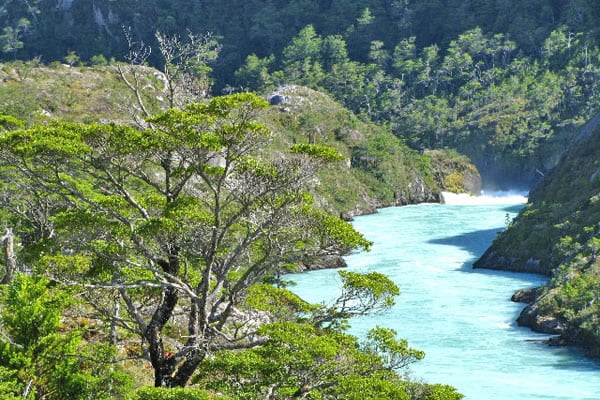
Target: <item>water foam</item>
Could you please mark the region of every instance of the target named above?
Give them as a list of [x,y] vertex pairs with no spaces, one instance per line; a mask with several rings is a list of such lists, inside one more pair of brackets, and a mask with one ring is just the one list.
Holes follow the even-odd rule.
[[503,191],[499,191],[486,193],[482,191],[481,195],[476,196],[464,193],[441,192],[441,203],[449,205],[491,205],[514,204],[523,204],[527,202],[527,192]]

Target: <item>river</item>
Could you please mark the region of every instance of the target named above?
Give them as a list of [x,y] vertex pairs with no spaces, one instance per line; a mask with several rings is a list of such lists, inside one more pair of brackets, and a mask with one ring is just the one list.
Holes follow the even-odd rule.
[[[382,209],[376,214],[356,218],[352,225],[374,243],[372,251],[348,255],[346,259],[349,269],[356,271],[377,271],[388,275],[400,287],[401,293],[392,309],[382,314],[352,320],[350,332],[360,337],[377,325],[395,329],[400,337],[407,338],[411,346],[426,352],[426,358],[410,366],[411,378],[426,382],[448,384],[457,388],[467,400],[600,399],[600,363],[586,358],[575,348],[549,347],[541,342],[548,337],[517,326],[515,320],[524,305],[509,301],[515,290],[542,285],[546,278],[542,276],[472,269],[471,265],[490,244],[497,233],[505,228],[521,207],[526,198],[519,196],[486,196],[475,198],[449,196],[445,205],[420,205]],[[334,270],[322,270],[290,276],[298,284],[292,289],[306,300],[314,303],[334,299],[341,285]]]

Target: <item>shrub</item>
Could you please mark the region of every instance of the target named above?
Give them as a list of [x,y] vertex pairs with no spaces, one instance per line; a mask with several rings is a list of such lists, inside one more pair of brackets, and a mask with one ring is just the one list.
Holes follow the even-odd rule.
[[[172,388],[150,387],[144,387],[139,389],[132,395],[127,400],[210,400],[213,398],[206,391],[198,389],[188,388]],[[221,399],[225,398],[220,397]]]

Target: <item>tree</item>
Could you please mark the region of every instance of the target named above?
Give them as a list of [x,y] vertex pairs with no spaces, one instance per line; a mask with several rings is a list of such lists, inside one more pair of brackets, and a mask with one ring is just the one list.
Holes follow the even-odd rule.
[[323,71],[321,63],[321,55],[323,43],[323,39],[318,35],[315,29],[311,24],[303,28],[291,42],[283,51],[283,56],[282,61],[286,78],[296,83],[311,86],[315,86],[323,77]]
[[[147,354],[154,370],[155,385],[164,387],[185,386],[202,360],[216,350],[252,347],[265,341],[256,332],[260,324],[256,315],[244,313],[238,309],[251,285],[285,265],[307,262],[314,258],[355,248],[369,248],[369,243],[348,224],[317,209],[306,191],[316,169],[332,154],[304,146],[271,160],[264,151],[273,133],[256,121],[257,113],[269,104],[255,95],[244,93],[215,98],[206,104],[191,104],[183,110],[172,109],[147,119],[150,129],[140,130],[122,126],[97,124],[83,125],[60,123],[9,132],[0,137],[3,162],[14,166],[16,180],[28,183],[36,195],[61,199],[61,205],[51,217],[53,234],[24,244],[24,250],[37,255],[30,264],[57,280],[89,289],[88,300],[103,315],[140,338],[141,354]],[[128,317],[115,315],[113,299],[118,295]],[[181,333],[168,335],[175,320]]]
[[40,398],[55,399],[107,399],[112,398],[128,387],[125,375],[106,367],[105,361],[112,358],[114,350],[101,345],[89,345],[82,342],[80,333],[75,330],[65,333],[61,321],[61,313],[72,300],[67,290],[51,290],[49,280],[41,277],[35,278],[18,273],[10,284],[4,287],[0,301],[0,376],[2,380],[0,386],[4,399],[36,399]]
[[[322,398],[325,399],[379,399],[383,398],[410,399],[398,375],[384,369],[377,355],[362,352],[356,338],[347,334],[337,331],[320,330],[309,324],[287,322],[264,325],[259,332],[269,338],[264,345],[244,352],[219,353],[216,358],[205,361],[198,383],[202,386],[220,392],[237,396],[233,398],[262,399]],[[357,386],[354,382],[361,382]]]
[[63,58],[66,63],[71,67],[72,67],[80,63],[80,57],[74,52],[76,51],[70,51],[67,56],[66,56]]
[[269,66],[275,61],[273,56],[266,58],[260,58],[253,54],[251,54],[246,59],[245,64],[236,71],[235,76],[237,81],[241,88],[248,89],[262,93],[269,89],[273,86],[272,79],[269,74]]
[[[180,108],[192,102],[201,100],[207,97],[210,91],[211,83],[209,76],[211,71],[210,64],[218,57],[221,47],[210,33],[199,35],[191,32],[187,33],[187,40],[183,40],[178,34],[173,36],[156,32],[155,37],[160,55],[160,70],[162,75],[158,77],[164,87],[163,109],[168,108]],[[151,101],[144,94],[145,88],[148,84],[148,72],[145,65],[152,53],[152,47],[135,41],[130,31],[126,29],[125,34],[129,49],[126,59],[129,64],[125,65],[117,64],[116,69],[121,79],[136,96],[137,104],[131,106],[131,114],[142,127],[146,126],[144,119],[150,117],[154,110],[150,105]]]
[[[2,210],[0,213],[0,220],[4,225],[5,229],[5,233],[0,239],[3,251],[4,273],[0,280],[0,283],[6,284],[11,282],[17,269],[14,241],[14,233],[9,218],[10,211],[6,210]],[[0,114],[0,133],[13,129],[22,128],[24,127],[23,122],[11,116]],[[0,169],[0,175],[6,181],[11,174],[11,173],[4,170],[5,169]],[[3,196],[8,196],[11,191],[7,186],[0,193]]]
[[21,40],[24,33],[26,33],[29,28],[30,24],[29,20],[25,18],[21,18],[14,27],[10,26],[4,27],[2,36],[0,34],[0,43],[2,46],[2,51],[6,53],[12,53],[16,59],[16,53],[19,49],[23,48],[24,44]]

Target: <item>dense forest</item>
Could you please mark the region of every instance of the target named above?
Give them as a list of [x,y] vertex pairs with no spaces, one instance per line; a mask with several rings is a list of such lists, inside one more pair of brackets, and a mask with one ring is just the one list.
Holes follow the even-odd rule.
[[[499,238],[486,266],[512,269],[497,260],[529,260],[552,278],[523,315],[551,317],[561,326],[564,342],[598,346],[598,168],[594,140],[582,139],[581,129],[600,109],[600,9],[593,0],[354,0],[219,1],[5,0],[0,6],[0,218],[4,256],[0,263],[0,390],[5,398],[240,399],[461,399],[453,387],[418,382],[405,369],[425,356],[388,329],[377,326],[361,340],[346,333],[350,318],[388,310],[399,293],[397,285],[381,274],[339,273],[341,292],[331,304],[310,305],[287,290],[286,271],[340,264],[340,255],[353,250],[368,250],[371,244],[345,220],[383,206],[438,200],[440,190],[478,192],[481,174],[485,188],[536,187],[530,204]],[[505,243],[519,244],[519,254],[495,252]],[[574,155],[584,154],[589,165],[563,163]],[[585,169],[584,175],[573,177],[564,171]]]
[[[185,36],[190,32],[203,37],[206,53],[199,74],[209,74],[212,93],[252,90],[261,92],[283,84],[296,83],[327,91],[359,115],[386,126],[415,149],[452,147],[469,156],[481,170],[487,184],[528,186],[554,165],[560,152],[578,126],[588,120],[598,108],[600,12],[592,0],[476,1],[344,0],[253,1],[239,2],[201,1],[25,1],[12,0],[0,8],[1,37],[4,60],[37,58],[42,64],[67,58],[71,62],[103,63],[107,59],[125,60],[133,45],[142,43],[156,48],[156,31],[165,36]],[[160,65],[157,51],[144,57],[144,62]]]

